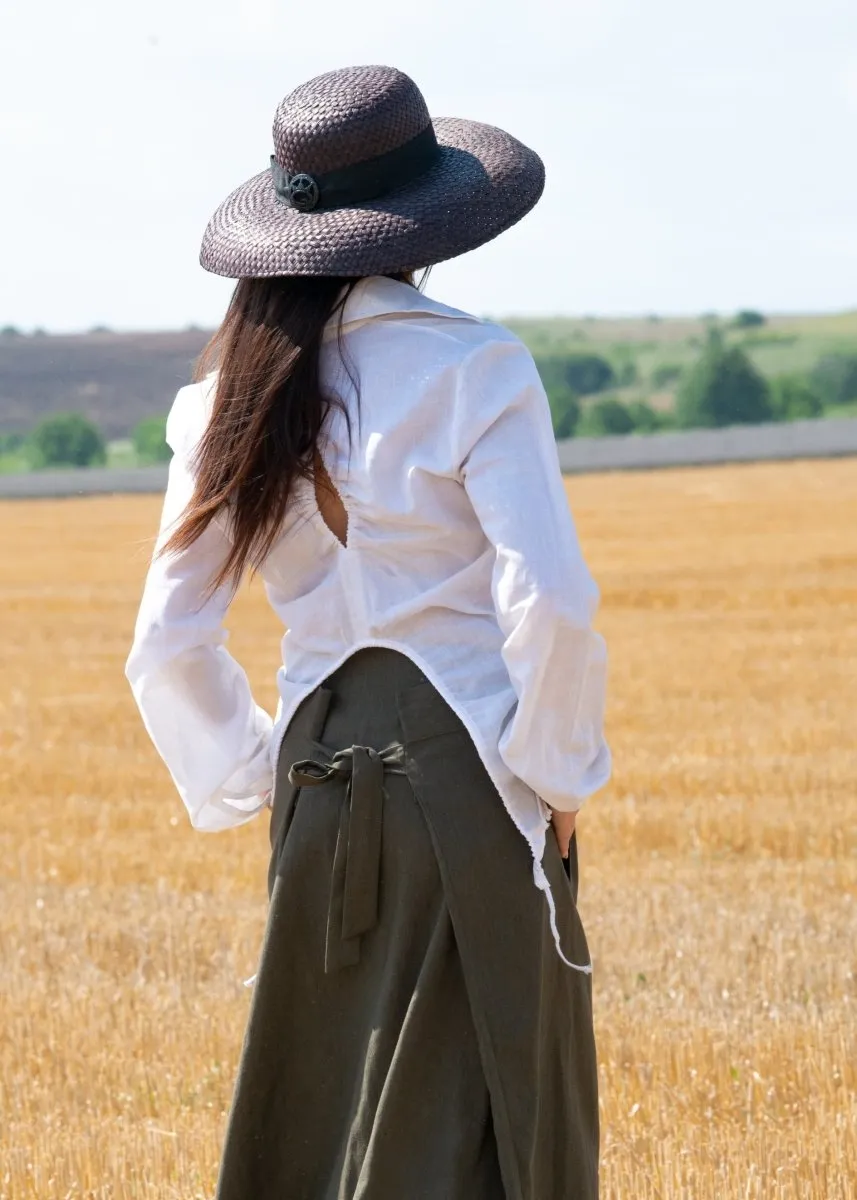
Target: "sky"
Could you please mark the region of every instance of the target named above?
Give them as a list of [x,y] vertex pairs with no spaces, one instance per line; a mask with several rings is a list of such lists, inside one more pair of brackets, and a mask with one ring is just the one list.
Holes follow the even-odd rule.
[[503,127],[539,152],[548,170],[544,198],[526,219],[490,244],[433,269],[428,291],[439,300],[483,315],[688,314],[752,307],[771,312],[825,311],[857,307],[857,9],[855,0],[597,0],[432,0],[418,4],[389,0],[153,0],[129,5],[110,0],[11,0],[4,8],[0,68],[0,324],[65,332],[104,324],[116,329],[168,329],[218,323],[234,284],[204,272],[197,261],[202,233],[213,210],[233,188],[269,164],[272,115],[283,95],[325,70],[361,63],[387,63],[414,77],[435,116],[472,118]]

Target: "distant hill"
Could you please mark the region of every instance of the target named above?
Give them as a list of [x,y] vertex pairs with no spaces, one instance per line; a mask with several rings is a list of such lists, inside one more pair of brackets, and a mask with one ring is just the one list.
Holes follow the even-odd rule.
[[108,438],[125,437],[142,417],[166,413],[178,389],[191,380],[194,362],[210,336],[210,332],[193,330],[184,332],[121,334],[104,332],[76,336],[30,335],[0,335],[0,433],[27,432],[44,416],[64,412],[79,411],[98,423]]
[[[28,335],[0,332],[0,433],[28,432],[44,415],[78,410],[97,422],[110,440],[127,436],[141,418],[167,412],[178,388],[191,380],[193,364],[209,337],[211,331],[189,330],[181,332],[121,334],[100,331],[78,336]],[[658,368],[686,369],[700,353],[708,320],[652,316],[626,319],[579,318],[507,319],[504,323],[520,335],[537,357],[585,351],[605,355],[626,378],[622,385],[622,400],[650,400],[658,407],[671,407],[672,397],[657,381]],[[728,337],[742,345],[765,375],[808,370],[821,354],[845,351],[857,354],[857,312],[808,316],[769,316],[764,327],[730,332]]]

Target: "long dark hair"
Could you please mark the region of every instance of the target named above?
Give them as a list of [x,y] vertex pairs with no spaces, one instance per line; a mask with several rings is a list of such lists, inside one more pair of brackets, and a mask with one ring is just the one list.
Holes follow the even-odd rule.
[[[317,489],[331,486],[323,471],[317,447],[331,406],[342,408],[351,438],[351,419],[340,397],[323,391],[319,370],[322,335],[330,319],[341,320],[344,304],[359,279],[352,277],[305,277],[243,278],[236,285],[223,322],[198,358],[193,378],[201,382],[214,368],[218,369],[211,416],[194,454],[195,487],[192,496],[173,533],[160,549],[161,554],[187,549],[224,508],[230,512],[231,551],[209,583],[207,597],[228,582],[234,594],[246,568],[257,571],[275,542],[297,478],[309,479]],[[410,272],[392,276],[414,285]]]

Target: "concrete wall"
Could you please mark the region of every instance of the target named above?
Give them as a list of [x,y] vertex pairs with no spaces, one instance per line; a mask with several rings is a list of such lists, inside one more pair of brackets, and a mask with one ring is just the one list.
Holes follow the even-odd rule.
[[98,468],[32,472],[12,475],[0,475],[0,498],[30,498],[80,496],[104,494],[162,493],[166,488],[167,466],[118,469]]
[[857,418],[841,418],[667,433],[650,436],[633,435],[585,439],[571,439],[559,443],[560,462],[565,473],[576,473],[609,470],[650,469],[668,467],[755,461],[837,457],[857,454]]
[[[566,474],[614,470],[642,470],[668,467],[755,461],[837,457],[857,454],[857,417],[660,434],[655,436],[629,436],[566,440],[559,444],[560,463]],[[0,498],[55,497],[117,493],[161,493],[166,486],[167,470],[165,466],[121,470],[101,469],[56,471],[0,476]]]

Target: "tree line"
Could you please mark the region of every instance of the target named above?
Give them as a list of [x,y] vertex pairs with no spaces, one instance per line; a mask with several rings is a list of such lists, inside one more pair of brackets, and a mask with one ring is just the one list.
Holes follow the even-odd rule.
[[[668,412],[659,411],[642,399],[627,403],[606,393],[631,381],[632,361],[614,363],[596,353],[571,353],[535,358],[549,400],[555,435],[558,439],[654,432],[670,428],[685,429],[718,427],[820,417],[826,408],[857,402],[857,354],[826,354],[808,372],[779,375],[770,380],[760,373],[740,346],[727,344],[720,329],[712,328],[701,356],[687,372],[677,364],[661,364],[651,378],[656,387],[677,383],[675,410]],[[22,454],[30,467],[95,466],[107,462],[107,442],[96,424],[78,412],[47,417],[29,435],[13,434],[0,435],[0,454]],[[135,459],[140,465],[167,462],[172,455],[165,439],[166,416],[145,418],[133,429],[131,438]]]
[[595,353],[579,353],[535,358],[550,402],[554,431],[558,438],[655,432],[659,430],[707,428],[821,417],[826,408],[857,402],[857,354],[829,354],[822,356],[810,371],[766,378],[754,365],[742,347],[728,343],[719,328],[711,328],[701,356],[687,371],[679,364],[661,364],[652,375],[654,386],[677,384],[674,410],[664,412],[641,400],[625,403],[617,397],[601,395],[623,385],[624,363],[617,368],[607,359]]
[[[48,467],[87,467],[104,465],[107,460],[107,441],[96,423],[79,413],[65,413],[45,418],[28,434],[0,434],[0,454],[20,455],[33,470]],[[145,418],[133,430],[131,440],[136,461],[143,466],[168,461],[172,454],[165,440],[166,416]]]

